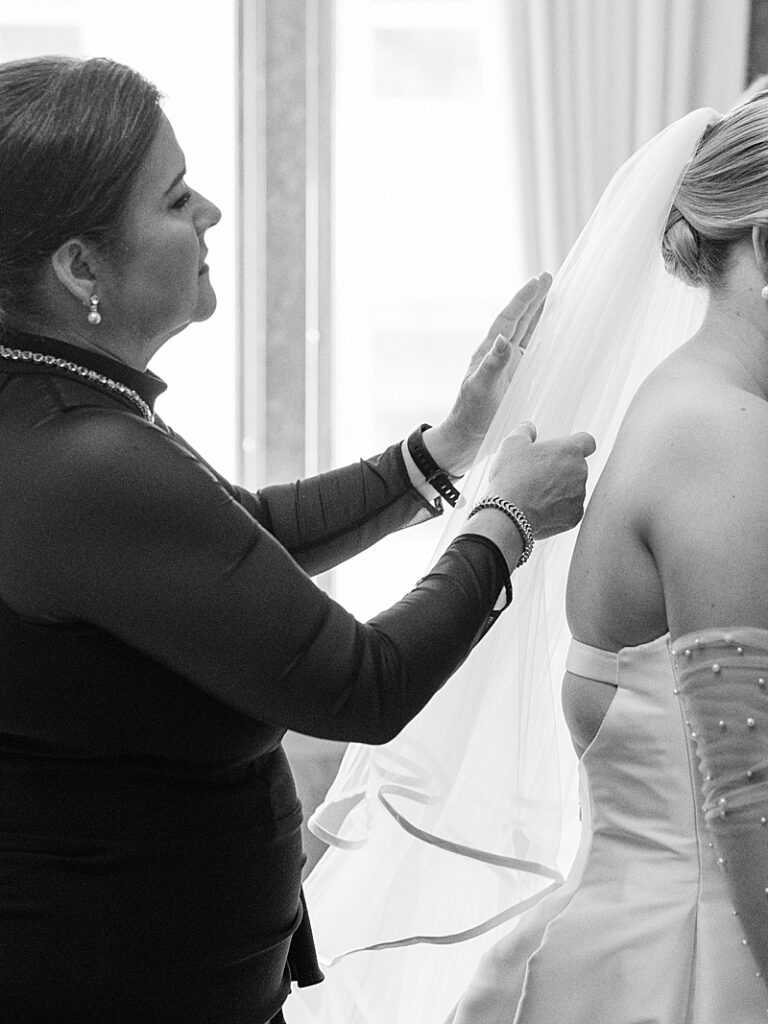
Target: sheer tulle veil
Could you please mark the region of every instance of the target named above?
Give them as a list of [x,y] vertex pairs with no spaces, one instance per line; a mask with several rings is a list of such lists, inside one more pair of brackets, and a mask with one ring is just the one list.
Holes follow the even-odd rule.
[[[530,563],[514,574],[514,602],[446,686],[396,740],[379,748],[351,745],[329,794],[309,826],[331,846],[307,882],[307,897],[327,982],[291,998],[289,1020],[342,1024],[439,1024],[467,985],[481,952],[516,925],[520,913],[560,882],[574,852],[578,829],[576,765],[559,710],[559,688],[569,636],[563,608],[567,571],[576,532],[538,544]],[[591,485],[597,480],[629,402],[648,372],[696,330],[703,313],[703,296],[668,276],[663,267],[659,244],[677,185],[705,127],[720,115],[702,108],[672,124],[637,152],[619,169],[554,281],[541,321],[463,488],[464,502],[447,520],[441,550],[463,524],[468,506],[486,491],[489,456],[512,427],[529,418],[544,438],[586,429],[595,435],[599,449],[590,461]]]

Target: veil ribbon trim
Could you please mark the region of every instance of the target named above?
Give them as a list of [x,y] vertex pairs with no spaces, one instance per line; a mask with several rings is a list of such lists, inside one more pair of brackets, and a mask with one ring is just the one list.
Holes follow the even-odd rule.
[[[566,575],[576,534],[572,532],[538,545],[528,565],[515,577],[516,601],[479,643],[457,673],[395,740],[377,749],[351,744],[323,805],[312,815],[310,829],[332,845],[305,884],[322,963],[335,966],[326,979],[327,1006],[335,1005],[331,985],[359,1009],[342,1019],[376,1024],[396,1018],[394,990],[400,1006],[417,1005],[424,970],[435,970],[427,946],[452,946],[439,963],[451,963],[434,998],[450,1007],[474,974],[479,946],[471,941],[514,919],[560,885],[574,855],[579,828],[575,759],[558,705],[569,635],[565,614]],[[675,122],[640,149],[619,169],[554,281],[541,320],[462,490],[466,504],[486,492],[489,458],[509,431],[523,420],[533,420],[542,439],[587,429],[597,437],[598,451],[590,460],[590,487],[598,480],[632,396],[649,372],[697,329],[704,312],[703,296],[665,273],[660,248],[663,230],[682,175],[706,126],[721,115],[702,108]],[[438,548],[441,552],[465,524],[464,511],[453,510]],[[401,961],[375,951],[422,946]],[[404,798],[412,805],[407,815],[394,805]],[[329,1012],[314,1015],[317,1021],[341,1020]]]

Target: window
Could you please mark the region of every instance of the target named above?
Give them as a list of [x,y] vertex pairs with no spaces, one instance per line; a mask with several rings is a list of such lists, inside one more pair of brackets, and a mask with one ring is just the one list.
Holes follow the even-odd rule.
[[[514,161],[511,153],[512,121],[501,0],[283,0],[251,5],[241,0],[243,167],[243,478],[249,487],[298,477],[376,453],[424,420],[434,422],[447,411],[472,352],[495,315],[524,279]],[[440,533],[440,522],[392,537],[321,582],[358,616],[367,617],[399,598],[422,572]]]
[[[338,464],[380,450],[425,420],[435,422],[448,410],[471,354],[495,315],[525,279],[514,164],[511,153],[512,117],[504,75],[503,32],[498,4],[488,0],[336,0],[334,147],[334,292],[333,413],[334,462]],[[439,522],[397,535],[336,572],[336,597],[360,616],[369,616],[401,596],[422,572],[442,529]]]

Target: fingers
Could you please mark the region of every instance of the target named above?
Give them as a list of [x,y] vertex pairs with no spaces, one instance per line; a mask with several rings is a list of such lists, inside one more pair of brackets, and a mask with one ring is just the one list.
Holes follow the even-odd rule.
[[543,273],[537,277],[530,279],[496,318],[490,328],[489,335],[493,337],[500,333],[514,346],[520,345],[524,348],[530,338],[543,308],[543,304],[552,281],[551,275]]
[[534,277],[525,284],[495,318],[488,331],[488,337],[493,338],[500,334],[507,339],[511,339],[515,333],[519,322],[522,316],[531,305],[538,306],[540,300],[538,296],[541,285],[538,278]]
[[510,432],[510,435],[516,435],[518,434],[526,436],[531,442],[535,442],[537,437],[537,430],[534,424],[530,421],[524,421]]
[[570,436],[572,440],[585,458],[593,454],[596,449],[596,442],[594,437],[590,434],[586,432],[578,432]]
[[533,423],[527,421],[518,425],[502,442],[490,465],[489,484],[495,493],[506,498],[522,509],[531,524],[535,538],[546,538],[570,529],[579,522],[583,514],[588,474],[586,457],[595,450],[595,438],[584,432],[536,442],[537,432]]
[[467,379],[471,378],[479,388],[486,390],[492,389],[496,380],[502,380],[506,385],[519,364],[523,354],[522,350],[510,343],[502,334],[498,334],[490,347],[475,368],[471,369]]
[[[594,437],[587,432],[576,432],[570,436],[569,440],[575,447],[581,456],[585,458],[593,454],[596,450],[596,442]],[[523,421],[518,426],[511,430],[509,436],[518,435],[522,435],[528,438],[531,442],[535,442],[537,438],[537,429],[534,423],[530,421]],[[562,443],[566,440],[564,439],[555,439],[554,443]]]
[[520,349],[525,351],[537,326],[544,308],[545,300],[552,282],[552,277],[546,272],[539,276],[544,288],[542,300],[534,310],[526,328],[524,333],[517,343]]
[[546,271],[526,283],[494,320],[485,338],[472,356],[468,370],[468,376],[476,372],[484,360],[492,353],[497,360],[506,360],[523,352],[527,345],[540,317],[546,296],[553,279]]
[[478,369],[485,367],[496,372],[513,360],[515,369],[522,357],[523,351],[505,338],[504,334],[498,333],[491,348],[484,358]]
[[493,344],[485,357],[486,359],[490,356],[505,363],[509,358],[512,351],[512,347],[502,333],[497,334]]

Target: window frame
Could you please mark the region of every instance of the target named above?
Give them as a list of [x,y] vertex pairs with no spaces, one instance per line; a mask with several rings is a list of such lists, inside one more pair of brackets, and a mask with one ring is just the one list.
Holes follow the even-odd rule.
[[333,264],[332,259],[332,201],[334,0],[238,0],[239,136],[238,315],[239,479],[251,489],[320,472],[330,467],[332,447]]

